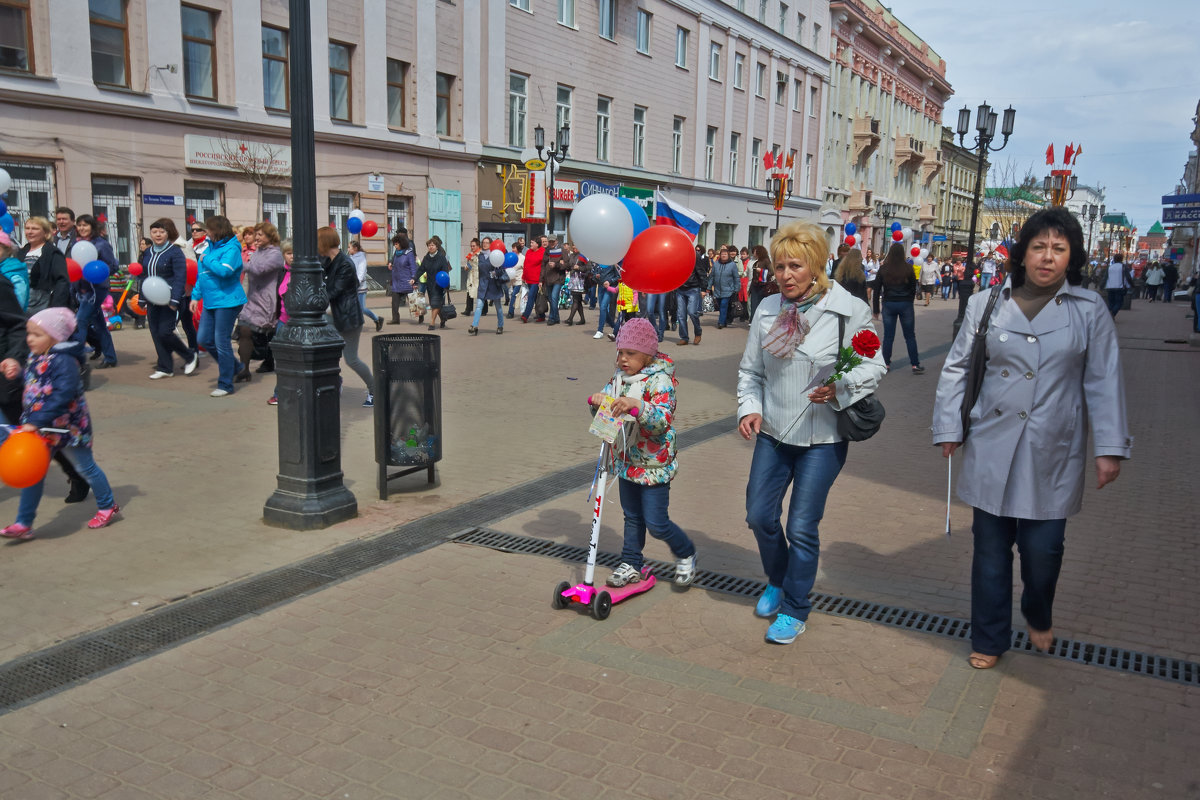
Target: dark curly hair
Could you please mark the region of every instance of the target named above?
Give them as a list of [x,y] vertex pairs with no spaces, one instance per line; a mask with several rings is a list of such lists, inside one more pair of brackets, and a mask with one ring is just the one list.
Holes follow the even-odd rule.
[[1054,231],[1067,239],[1070,250],[1066,279],[1071,286],[1079,286],[1082,281],[1082,268],[1087,259],[1087,252],[1084,244],[1081,226],[1075,217],[1064,207],[1051,207],[1035,213],[1024,223],[1018,235],[1018,243],[1011,249],[1009,263],[1011,284],[1014,289],[1024,284],[1026,273],[1024,259],[1028,246],[1033,239],[1048,231]]

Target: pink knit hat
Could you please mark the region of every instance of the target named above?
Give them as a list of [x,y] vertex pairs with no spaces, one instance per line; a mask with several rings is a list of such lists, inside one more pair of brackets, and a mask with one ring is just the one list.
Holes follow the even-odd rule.
[[656,328],[649,320],[639,317],[635,317],[623,323],[616,337],[616,349],[628,349],[654,356],[658,350],[658,334]]
[[76,321],[74,313],[67,308],[57,307],[51,307],[38,312],[29,318],[29,322],[34,323],[58,343],[69,339],[76,329]]
[[0,246],[12,248],[14,247],[12,240],[6,232],[0,231]]

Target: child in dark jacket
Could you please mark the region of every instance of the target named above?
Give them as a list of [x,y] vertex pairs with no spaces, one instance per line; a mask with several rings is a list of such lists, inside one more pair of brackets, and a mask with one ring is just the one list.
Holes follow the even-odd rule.
[[[52,451],[62,451],[93,489],[99,511],[87,525],[93,529],[109,526],[119,511],[106,477],[93,458],[90,418],[81,383],[80,372],[85,357],[82,343],[70,339],[76,328],[75,316],[69,309],[54,307],[39,312],[28,320],[26,337],[30,354],[24,373],[25,385],[20,430],[35,432],[43,428],[65,429],[66,433],[45,435]],[[34,538],[32,526],[44,487],[44,480],[22,490],[16,522],[1,530],[0,536],[24,541]],[[14,378],[21,368],[14,359],[6,359],[0,366],[7,377]]]

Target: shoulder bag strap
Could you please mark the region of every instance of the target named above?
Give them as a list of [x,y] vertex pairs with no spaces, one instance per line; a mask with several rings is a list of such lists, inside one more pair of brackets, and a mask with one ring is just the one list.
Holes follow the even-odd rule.
[[986,337],[990,326],[990,321],[992,314],[1001,292],[1002,286],[999,285],[991,289],[991,295],[985,308],[979,329],[976,334],[976,337]]

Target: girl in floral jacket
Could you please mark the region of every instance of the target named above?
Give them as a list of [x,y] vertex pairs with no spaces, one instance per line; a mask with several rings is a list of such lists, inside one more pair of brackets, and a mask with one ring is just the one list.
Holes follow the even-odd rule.
[[673,418],[676,407],[674,365],[671,359],[658,351],[658,333],[651,322],[635,316],[622,326],[616,338],[618,372],[602,392],[587,398],[594,411],[605,395],[615,397],[611,412],[617,417],[627,413],[634,418],[634,431],[623,450],[616,452],[619,492],[624,514],[624,540],[621,564],[608,579],[608,585],[618,587],[641,581],[646,529],[656,538],[665,541],[675,557],[674,583],[683,587],[690,585],[695,578],[696,552],[694,544],[682,529],[668,518],[670,483],[676,471]]
[[[92,453],[92,431],[87,403],[83,393],[80,372],[84,360],[83,343],[70,340],[77,324],[70,309],[53,307],[39,312],[28,320],[26,340],[31,354],[25,369],[25,385],[20,430],[35,432],[43,428],[64,429],[66,433],[45,435],[53,452],[61,450],[92,488],[99,510],[87,526],[93,529],[109,526],[119,511],[106,476],[95,462]],[[44,480],[22,490],[18,510],[17,521],[0,531],[0,536],[26,541],[35,537],[31,528],[43,492]],[[7,358],[0,366],[6,375],[13,377],[20,369],[19,362]]]

